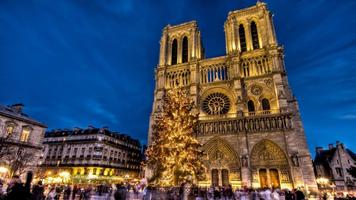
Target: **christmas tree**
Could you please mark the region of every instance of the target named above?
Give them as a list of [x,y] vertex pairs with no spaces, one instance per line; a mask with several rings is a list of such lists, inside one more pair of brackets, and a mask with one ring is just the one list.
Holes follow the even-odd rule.
[[194,102],[190,99],[186,93],[179,89],[175,89],[167,92],[164,98],[161,112],[157,114],[152,129],[152,143],[148,148],[146,152],[147,160],[146,165],[152,170],[153,174],[150,180],[148,180],[151,185],[164,187],[169,186],[178,186],[183,183],[194,183],[204,178],[205,168],[201,160],[204,155],[200,149],[201,146],[195,137],[195,133],[197,130],[198,113]]

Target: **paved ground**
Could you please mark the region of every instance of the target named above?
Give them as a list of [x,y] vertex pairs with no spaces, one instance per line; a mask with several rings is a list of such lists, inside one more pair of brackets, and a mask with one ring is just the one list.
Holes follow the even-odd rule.
[[[98,194],[93,194],[92,196],[91,194],[90,200],[114,200],[114,198],[113,194],[109,196],[109,194],[103,194],[102,196],[96,195]],[[131,192],[127,193],[127,195],[126,200],[142,200],[143,198],[143,197],[142,193],[136,194],[132,193],[134,192]],[[79,199],[77,196],[76,200]]]

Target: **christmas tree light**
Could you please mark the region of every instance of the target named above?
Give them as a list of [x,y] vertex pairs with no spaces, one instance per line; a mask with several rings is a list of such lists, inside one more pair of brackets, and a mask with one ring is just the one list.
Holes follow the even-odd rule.
[[157,114],[152,129],[152,143],[148,148],[146,152],[147,160],[146,165],[154,172],[150,180],[148,180],[151,185],[164,187],[171,186],[178,186],[183,183],[194,183],[200,180],[204,179],[205,168],[202,162],[203,152],[200,150],[201,146],[195,137],[197,129],[198,116],[199,114],[194,103],[184,91],[178,89],[174,89],[167,92],[164,98],[161,112]]

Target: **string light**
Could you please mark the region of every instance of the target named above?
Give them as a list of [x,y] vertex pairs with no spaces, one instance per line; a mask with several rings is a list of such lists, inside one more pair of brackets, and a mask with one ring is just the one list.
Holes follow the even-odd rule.
[[193,183],[205,179],[205,168],[202,161],[203,154],[201,150],[200,151],[201,146],[195,137],[195,133],[197,129],[198,116],[199,114],[194,103],[184,91],[178,89],[174,89],[167,92],[163,101],[162,111],[156,115],[155,121],[152,128],[153,141],[146,151],[147,161],[146,163],[153,172],[153,177],[149,180],[149,183],[155,186],[177,186],[183,183]]

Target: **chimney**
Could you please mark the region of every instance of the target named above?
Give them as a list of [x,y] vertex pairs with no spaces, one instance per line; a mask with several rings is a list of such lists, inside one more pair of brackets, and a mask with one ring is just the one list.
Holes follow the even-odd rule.
[[93,129],[96,128],[92,125],[89,125],[88,128],[89,129]]
[[340,147],[343,149],[344,149],[344,147],[343,143],[341,143],[338,141],[336,141],[336,146],[337,148]]
[[16,113],[21,114],[24,106],[22,103],[16,103],[18,104],[14,104],[10,106]]
[[323,151],[323,147],[316,147],[316,153],[319,154]]
[[333,149],[334,148],[333,144],[329,144],[328,146],[329,150]]
[[75,132],[81,130],[79,127],[74,127],[73,130]]

